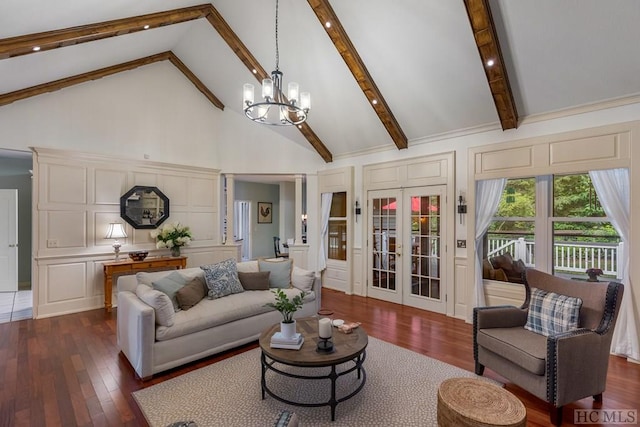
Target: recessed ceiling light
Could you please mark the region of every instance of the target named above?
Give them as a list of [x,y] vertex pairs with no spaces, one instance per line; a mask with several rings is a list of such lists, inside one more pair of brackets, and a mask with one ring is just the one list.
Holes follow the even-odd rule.
[[301,124],[297,126],[299,127],[297,128],[302,129],[302,125]]
[[252,72],[255,74],[257,74],[257,70],[256,69],[252,69]]
[[150,26],[148,25],[144,25],[144,27],[143,27],[145,30],[150,28]]
[[36,52],[40,50],[41,49],[40,46],[35,46],[31,49],[35,52]]
[[330,28],[331,26],[331,24],[328,20],[325,24],[326,29],[327,28]]
[[486,63],[486,65],[490,67],[494,65],[495,61],[493,59],[489,59]]
[[372,102],[373,105],[376,105],[378,101],[375,99],[373,99]]

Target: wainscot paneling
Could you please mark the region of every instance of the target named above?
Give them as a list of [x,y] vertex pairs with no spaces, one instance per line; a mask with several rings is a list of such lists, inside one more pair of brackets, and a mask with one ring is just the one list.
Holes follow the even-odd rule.
[[470,289],[467,264],[467,258],[455,258],[455,272],[454,270],[455,277],[454,306],[453,318],[454,317],[461,319],[466,319],[467,315],[467,299],[468,297],[467,290]]
[[32,284],[34,291],[34,317],[45,317],[98,308],[103,306],[104,299],[102,263],[114,260],[113,241],[104,238],[110,222],[122,222],[128,237],[121,240],[121,257],[126,258],[129,251],[150,250],[149,256],[167,256],[168,250],[157,250],[149,229],[136,230],[120,218],[120,197],[134,185],[157,186],[170,200],[170,216],[164,224],[179,222],[191,227],[194,237],[192,245],[183,249],[183,254],[189,257],[188,266],[198,266],[238,257],[239,251],[235,245],[221,245],[219,226],[219,170],[113,157],[41,148],[34,148],[33,165],[34,169],[33,214],[34,256],[32,267]]
[[519,307],[524,303],[525,295],[525,290],[523,285],[503,282],[489,281],[485,281],[485,291],[486,303],[488,306],[509,305]]
[[353,265],[352,290],[353,294],[358,295],[366,295],[366,290],[364,286],[363,273],[364,275],[363,264],[363,255],[362,248],[353,248]]

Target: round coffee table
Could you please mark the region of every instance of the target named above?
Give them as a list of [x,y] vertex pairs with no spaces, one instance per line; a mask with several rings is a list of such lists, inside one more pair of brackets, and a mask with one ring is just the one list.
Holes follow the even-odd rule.
[[[345,334],[335,329],[332,338],[335,351],[331,353],[323,353],[316,351],[318,340],[318,318],[311,317],[297,319],[297,331],[304,336],[304,343],[299,350],[282,349],[270,347],[270,339],[275,332],[279,331],[280,325],[274,325],[263,332],[259,339],[261,354],[262,373],[261,377],[262,399],[265,399],[265,393],[282,402],[298,406],[310,407],[331,406],[331,420],[335,421],[335,409],[338,404],[347,400],[355,395],[363,388],[366,381],[366,374],[363,364],[366,357],[366,349],[368,342],[368,337],[365,331],[359,326],[349,334]],[[280,396],[266,384],[266,371],[272,371],[276,374],[296,379],[315,380],[322,380],[331,379],[331,396],[329,401],[309,403],[290,401]],[[357,379],[361,381],[354,391],[345,396],[338,399],[336,395],[336,380],[340,377],[348,374],[357,371]],[[297,375],[286,372],[279,368],[278,364],[304,368],[331,367],[329,375]],[[353,366],[338,373],[335,367],[345,363],[353,363]]]

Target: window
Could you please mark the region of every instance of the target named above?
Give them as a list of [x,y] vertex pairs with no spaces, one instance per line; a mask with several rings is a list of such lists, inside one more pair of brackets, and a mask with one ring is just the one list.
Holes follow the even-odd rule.
[[588,174],[573,174],[571,175],[554,175],[553,180],[553,215],[552,219],[553,247],[553,272],[557,275],[585,275],[587,269],[601,270],[599,274],[612,277],[617,277],[617,256],[620,239],[611,223],[607,220],[606,215],[600,204],[590,178]]
[[347,198],[346,192],[333,193],[328,229],[328,259],[346,261],[347,257]]
[[523,267],[535,267],[563,277],[570,277],[576,280],[593,280],[587,273],[587,269],[594,269],[602,275],[612,277],[617,276],[617,262],[620,239],[602,209],[588,173],[545,176],[509,179],[503,192],[498,210],[485,236],[483,278],[519,283]]

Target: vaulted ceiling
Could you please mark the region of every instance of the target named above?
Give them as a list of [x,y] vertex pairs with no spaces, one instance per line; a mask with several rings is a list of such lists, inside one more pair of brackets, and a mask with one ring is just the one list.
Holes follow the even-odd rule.
[[[284,83],[296,81],[312,94],[312,110],[303,129],[274,128],[293,142],[317,152],[324,160],[386,149],[402,149],[454,134],[496,128],[515,129],[523,120],[598,106],[637,101],[640,94],[640,25],[640,3],[636,0],[446,0],[402,0],[395,2],[380,0],[279,0],[280,69],[284,72]],[[14,102],[84,81],[166,60],[174,64],[223,114],[241,114],[242,85],[268,74],[275,66],[274,1],[219,0],[208,3],[184,0],[96,1],[86,0],[32,1],[8,0],[0,3],[0,108]],[[247,120],[247,126],[260,126]]]

